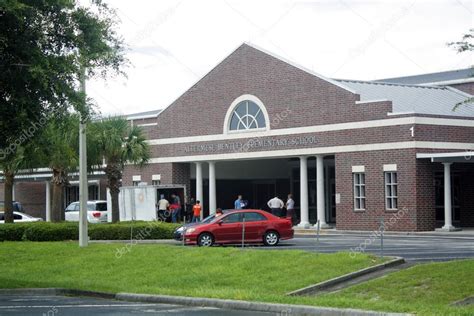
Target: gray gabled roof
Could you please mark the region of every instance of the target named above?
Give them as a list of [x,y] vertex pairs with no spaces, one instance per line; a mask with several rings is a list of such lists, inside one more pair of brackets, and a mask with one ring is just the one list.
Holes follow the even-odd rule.
[[375,82],[397,83],[402,84],[434,84],[440,82],[445,82],[461,80],[474,78],[474,68],[465,68],[467,69],[462,69],[440,72],[424,74],[410,76],[398,77],[382,79],[375,80]]
[[393,107],[393,113],[412,113],[438,115],[461,116],[474,117],[474,103],[467,104],[459,106],[454,112],[453,109],[457,104],[473,97],[471,95],[449,87],[438,87],[414,85],[407,85],[351,80],[338,80],[342,84],[356,91],[361,96],[361,101],[380,100],[388,100],[392,101]]

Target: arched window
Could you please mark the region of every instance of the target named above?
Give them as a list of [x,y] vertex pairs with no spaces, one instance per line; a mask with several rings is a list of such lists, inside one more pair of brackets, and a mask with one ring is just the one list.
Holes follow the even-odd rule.
[[232,104],[226,116],[226,122],[224,128],[224,132],[252,131],[263,130],[267,130],[269,127],[268,115],[262,102],[254,96],[250,95],[243,95],[235,100]]
[[262,128],[266,127],[265,119],[262,111],[258,105],[251,101],[247,100],[246,101],[242,101],[238,104],[233,112],[230,122],[229,130],[245,130]]

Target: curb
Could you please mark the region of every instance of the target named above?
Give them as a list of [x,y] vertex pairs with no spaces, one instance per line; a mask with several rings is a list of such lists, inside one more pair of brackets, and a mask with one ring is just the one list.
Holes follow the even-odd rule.
[[401,257],[395,257],[394,259],[384,263],[370,267],[366,268],[353,272],[328,280],[312,285],[290,292],[285,295],[292,296],[298,296],[314,294],[316,292],[324,289],[358,277],[377,271],[385,269],[390,267],[399,265],[405,263],[405,260]]
[[[181,241],[177,241],[173,239],[147,239],[139,240],[133,239],[133,244],[168,244],[173,245],[182,244],[182,242]],[[130,239],[126,239],[128,240],[92,240],[88,241],[91,243],[104,244],[110,244],[114,243],[123,244],[129,244],[131,243]]]
[[335,316],[367,316],[365,315],[394,316],[410,315],[412,314],[394,313],[390,313],[352,309],[324,307],[271,303],[253,302],[237,300],[174,296],[125,293],[117,293],[115,294],[103,292],[58,288],[21,288],[19,289],[0,289],[0,295],[18,294],[23,295],[46,295],[57,296],[62,295],[81,296],[139,302],[155,303],[204,307],[213,307],[225,309],[242,310],[279,313],[281,315],[312,315]]
[[[447,232],[439,232],[437,233],[432,231],[426,232],[411,232],[385,231],[383,236],[399,236],[422,237],[439,237],[462,238],[474,238],[474,234],[468,233],[453,232],[455,233]],[[328,229],[326,230],[321,230],[319,235],[325,235],[327,236],[332,235],[337,236],[346,235],[367,236],[374,232],[370,231],[357,231]],[[306,230],[295,230],[294,233],[295,236],[316,236],[317,234],[316,229],[308,229]]]

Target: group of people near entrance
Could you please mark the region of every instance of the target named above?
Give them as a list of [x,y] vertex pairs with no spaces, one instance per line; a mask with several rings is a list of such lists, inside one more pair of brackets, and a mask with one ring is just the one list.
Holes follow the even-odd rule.
[[157,204],[158,210],[158,215],[157,213],[158,218],[160,218],[164,220],[170,216],[171,214],[171,220],[173,223],[177,223],[178,219],[181,215],[181,201],[180,197],[176,194],[175,193],[171,195],[171,203],[162,195],[161,194],[160,199]]
[[[173,223],[177,223],[179,218],[182,216],[181,211],[181,202],[180,197],[176,194],[171,194],[171,204],[162,194],[157,204],[158,213],[157,211],[157,217],[165,220],[170,217]],[[267,204],[270,209],[272,214],[279,217],[285,217],[290,218],[294,223],[295,211],[295,203],[292,197],[292,194],[288,194],[286,202],[284,202],[277,196],[274,197],[267,202]],[[191,222],[200,222],[203,211],[201,203],[198,199],[195,203],[193,198],[190,205],[191,213],[188,218],[192,218]],[[238,210],[247,208],[248,204],[248,201],[243,199],[242,195],[238,195],[237,199],[234,202],[234,209]],[[216,217],[223,214],[222,208],[218,208],[216,211]]]
[[[293,199],[292,194],[288,194],[286,202],[284,202],[277,196],[274,197],[267,202],[267,204],[270,209],[272,214],[279,217],[284,217],[291,218],[294,222],[295,212],[295,203]],[[249,201],[243,200],[242,195],[238,195],[237,199],[234,203],[234,209],[243,209],[247,207]]]

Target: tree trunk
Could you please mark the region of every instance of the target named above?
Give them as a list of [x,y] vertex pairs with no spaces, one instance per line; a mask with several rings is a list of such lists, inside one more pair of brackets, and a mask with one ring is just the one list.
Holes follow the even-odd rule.
[[105,169],[106,174],[108,179],[108,186],[110,191],[112,206],[112,222],[114,223],[118,222],[120,218],[119,209],[119,195],[121,183],[120,182],[122,175],[120,167],[118,164],[108,164]]
[[64,188],[67,183],[67,176],[64,170],[57,168],[53,168],[53,176],[51,181],[52,185],[52,189],[51,222],[58,222],[64,220],[64,212],[62,203],[63,201],[63,194]]
[[14,173],[7,170],[4,170],[4,209],[5,207],[4,213],[4,217],[5,223],[12,223],[14,222],[13,211],[13,189],[14,177]]

